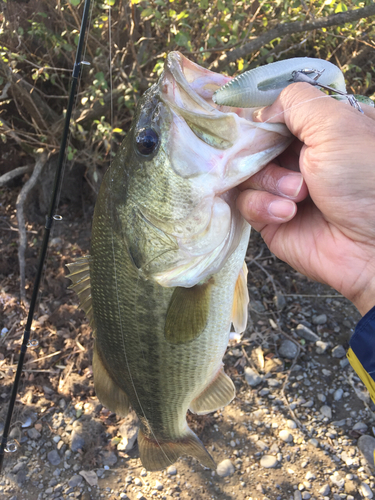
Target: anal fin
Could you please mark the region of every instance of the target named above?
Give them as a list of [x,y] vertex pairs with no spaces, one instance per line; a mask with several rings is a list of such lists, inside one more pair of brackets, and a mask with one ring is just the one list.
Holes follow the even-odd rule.
[[101,403],[110,410],[123,417],[127,415],[129,411],[129,400],[127,395],[111,378],[101,360],[96,345],[94,347],[93,362],[94,383],[96,394]]
[[138,435],[138,442],[140,457],[142,463],[146,470],[151,471],[155,471],[163,469],[174,463],[180,456],[187,455],[192,456],[198,460],[201,464],[212,469],[216,470],[216,465],[213,459],[195,433],[187,426],[186,433],[178,439],[173,441],[161,441],[154,438],[147,438],[140,428]]
[[214,380],[208,385],[200,395],[191,402],[189,409],[194,413],[201,415],[209,413],[227,405],[234,399],[236,392],[233,382],[224,371],[222,367]]
[[246,328],[248,317],[248,311],[249,297],[247,285],[247,278],[248,270],[245,262],[244,262],[236,282],[233,302],[232,311],[232,316],[231,320],[236,333],[243,333]]

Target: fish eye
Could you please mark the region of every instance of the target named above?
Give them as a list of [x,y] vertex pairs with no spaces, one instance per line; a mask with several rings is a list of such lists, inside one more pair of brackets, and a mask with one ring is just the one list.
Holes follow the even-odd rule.
[[149,128],[142,128],[138,133],[135,139],[137,149],[140,154],[147,156],[153,153],[157,146],[159,142],[159,138],[157,134],[153,129]]

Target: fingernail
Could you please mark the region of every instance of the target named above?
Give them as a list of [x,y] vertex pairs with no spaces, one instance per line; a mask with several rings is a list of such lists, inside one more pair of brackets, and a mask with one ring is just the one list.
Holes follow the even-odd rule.
[[295,214],[296,209],[296,205],[292,201],[286,200],[277,200],[272,202],[269,206],[268,210],[271,215],[280,219],[287,219],[291,217]]
[[261,108],[256,110],[255,110],[252,117],[254,122],[261,122],[262,120],[262,116],[263,110],[266,108]]
[[297,174],[293,173],[294,174],[289,174],[281,178],[277,183],[277,187],[280,193],[287,196],[294,197],[298,196],[302,186],[303,182],[303,178],[301,174]]

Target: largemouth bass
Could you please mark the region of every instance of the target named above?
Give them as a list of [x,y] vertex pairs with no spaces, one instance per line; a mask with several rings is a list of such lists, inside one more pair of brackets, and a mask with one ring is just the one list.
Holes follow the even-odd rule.
[[222,358],[226,349],[232,324],[237,332],[244,332],[247,319],[248,295],[244,260],[251,228],[236,209],[237,185],[258,171],[290,144],[291,136],[282,124],[253,123],[252,111],[216,106],[212,100],[213,92],[229,81],[228,77],[211,72],[191,62],[176,51],[169,54],[160,81],[147,90],[139,101],[132,126],[117,155],[104,177],[95,207],[90,256],[69,265],[70,278],[93,328],[95,340],[93,363],[95,390],[102,404],[123,417],[133,407],[141,422],[138,440],[141,461],[147,470],[159,470],[173,463],[182,455],[193,455],[205,466],[215,468],[214,461],[186,421],[187,410],[200,414],[211,412],[228,404],[235,396],[235,386],[223,370]]

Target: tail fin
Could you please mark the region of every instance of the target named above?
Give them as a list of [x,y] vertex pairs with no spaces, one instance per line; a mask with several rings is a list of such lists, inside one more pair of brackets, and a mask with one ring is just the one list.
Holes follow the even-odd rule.
[[185,435],[175,441],[159,441],[146,437],[140,428],[138,435],[138,443],[141,461],[146,470],[151,471],[155,471],[163,469],[174,463],[181,455],[189,455],[194,457],[203,465],[212,469],[216,470],[216,465],[213,459],[197,436],[191,429],[187,428]]

